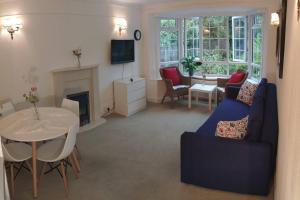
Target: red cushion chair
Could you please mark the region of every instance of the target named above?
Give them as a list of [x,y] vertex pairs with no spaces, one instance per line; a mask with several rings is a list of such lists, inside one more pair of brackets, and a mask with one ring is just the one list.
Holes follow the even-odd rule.
[[173,108],[174,102],[174,97],[178,97],[179,98],[181,96],[188,95],[188,89],[191,85],[191,77],[183,76],[180,71],[178,67],[174,66],[170,67],[161,68],[160,71],[161,76],[166,85],[166,91],[161,103],[164,103],[164,101],[167,96],[171,98],[171,105]]
[[171,67],[169,68],[163,69],[163,72],[165,79],[168,79],[172,81],[173,85],[173,86],[180,85],[181,82],[179,73],[177,71],[176,67]]
[[237,70],[236,72],[232,74],[230,78],[219,78],[217,79],[218,99],[218,103],[223,99],[226,91],[226,88],[230,86],[240,87],[245,81],[248,77],[248,72],[243,70]]
[[234,73],[233,73],[228,81],[229,85],[231,83],[237,83],[241,82],[244,78],[246,74],[245,73],[244,71],[238,71]]

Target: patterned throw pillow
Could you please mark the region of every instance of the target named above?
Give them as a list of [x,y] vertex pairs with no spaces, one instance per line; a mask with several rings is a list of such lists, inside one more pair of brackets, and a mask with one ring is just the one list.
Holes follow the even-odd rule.
[[254,95],[255,95],[256,90],[258,86],[258,83],[251,82],[247,80],[246,80],[242,86],[237,97],[237,101],[238,100],[245,103],[249,105],[252,105]]
[[246,117],[240,120],[234,121],[222,121],[218,122],[215,135],[219,137],[229,138],[234,139],[238,139],[243,140],[247,133],[248,117],[247,115]]

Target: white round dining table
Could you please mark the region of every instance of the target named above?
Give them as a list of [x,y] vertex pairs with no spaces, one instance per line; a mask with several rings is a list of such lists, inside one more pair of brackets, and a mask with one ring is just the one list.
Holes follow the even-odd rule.
[[63,108],[49,107],[39,107],[38,110],[39,116],[39,120],[36,119],[36,115],[33,108],[18,111],[7,116],[0,120],[0,136],[10,140],[22,142],[32,142],[32,154],[33,196],[37,198],[37,163],[36,165],[37,152],[36,150],[37,142],[44,141],[57,138],[64,135],[68,133],[69,128],[73,126],[77,123],[79,123],[79,117],[72,112],[68,110]]

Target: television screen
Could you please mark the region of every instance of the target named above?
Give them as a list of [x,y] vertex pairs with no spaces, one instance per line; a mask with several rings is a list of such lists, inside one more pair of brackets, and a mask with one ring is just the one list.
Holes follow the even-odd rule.
[[114,64],[118,64],[125,63],[134,62],[135,58],[134,47],[134,40],[112,40],[111,43],[111,63]]

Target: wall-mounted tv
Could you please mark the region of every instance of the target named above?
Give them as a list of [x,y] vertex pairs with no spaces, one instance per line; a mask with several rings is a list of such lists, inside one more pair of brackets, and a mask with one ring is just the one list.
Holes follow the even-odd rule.
[[134,41],[135,40],[111,40],[111,64],[119,64],[133,62],[135,61]]

